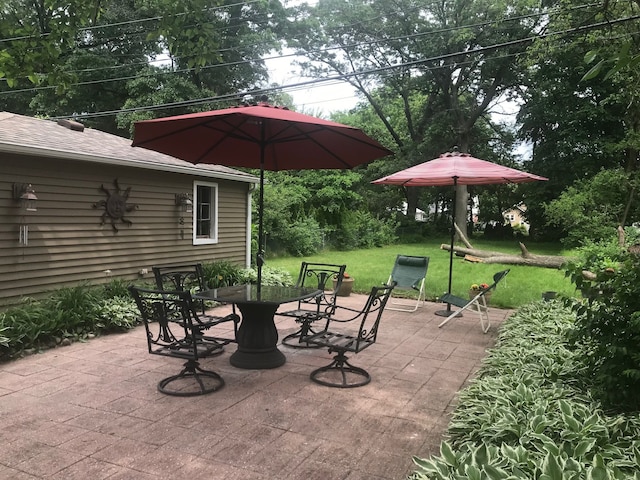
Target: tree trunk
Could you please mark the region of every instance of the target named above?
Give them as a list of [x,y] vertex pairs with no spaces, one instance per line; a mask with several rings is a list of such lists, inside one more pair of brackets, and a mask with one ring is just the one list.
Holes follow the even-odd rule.
[[[468,190],[466,185],[458,185],[456,194],[455,217],[455,222],[457,233],[461,231],[465,238],[467,237],[467,218],[468,196]],[[460,239],[460,233],[456,235],[456,239]]]

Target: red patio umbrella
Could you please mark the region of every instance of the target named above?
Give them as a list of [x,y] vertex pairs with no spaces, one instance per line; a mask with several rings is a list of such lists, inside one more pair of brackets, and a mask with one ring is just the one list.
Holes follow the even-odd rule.
[[263,103],[250,106],[243,106],[136,122],[133,145],[164,153],[196,164],[203,163],[255,168],[260,168],[259,221],[259,249],[256,261],[258,269],[258,287],[261,283],[262,264],[264,260],[263,203],[264,170],[311,169],[347,169],[394,153],[356,128]]
[[[448,293],[451,293],[454,242],[455,236],[455,213],[457,185],[483,185],[513,183],[520,183],[547,180],[546,178],[476,158],[466,153],[453,152],[443,154],[438,158],[406,169],[376,180],[371,183],[376,184],[386,184],[410,187],[415,186],[446,186],[450,185],[454,186],[453,210],[451,232],[451,242],[449,268]],[[447,309],[436,313],[440,315],[447,316],[451,313],[450,304],[447,304]]]

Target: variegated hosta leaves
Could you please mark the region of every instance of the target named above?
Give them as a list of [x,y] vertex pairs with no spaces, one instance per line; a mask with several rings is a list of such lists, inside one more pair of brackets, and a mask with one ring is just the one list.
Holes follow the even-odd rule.
[[413,458],[418,468],[411,478],[415,480],[432,479],[463,479],[482,480],[505,479],[570,480],[640,479],[640,416],[607,415],[589,395],[578,388],[580,377],[584,371],[566,343],[564,334],[574,320],[573,314],[557,302],[540,302],[523,307],[504,324],[496,347],[489,354],[477,380],[460,393],[458,405],[449,427],[450,440],[442,443],[439,456],[428,459]]

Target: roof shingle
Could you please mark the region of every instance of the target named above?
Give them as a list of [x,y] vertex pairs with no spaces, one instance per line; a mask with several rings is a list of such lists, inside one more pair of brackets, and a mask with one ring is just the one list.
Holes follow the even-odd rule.
[[69,157],[75,160],[102,163],[119,163],[141,168],[159,170],[176,171],[209,177],[231,178],[240,181],[257,183],[257,177],[247,173],[221,165],[203,164],[194,165],[188,162],[163,154],[131,145],[131,140],[90,128],[85,128],[81,131],[71,129],[55,122],[6,112],[0,112],[0,151],[11,152],[21,152],[39,156]]

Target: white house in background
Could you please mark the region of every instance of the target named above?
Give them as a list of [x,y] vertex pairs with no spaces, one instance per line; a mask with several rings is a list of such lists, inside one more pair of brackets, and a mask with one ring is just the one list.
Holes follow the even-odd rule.
[[526,220],[526,215],[527,207],[522,201],[518,204],[513,206],[506,210],[502,213],[505,223],[511,225],[511,227],[523,227],[528,234],[530,228],[530,224]]
[[[427,222],[428,220],[428,214],[422,210],[418,209],[416,209],[415,216],[415,221],[420,222]],[[407,214],[408,205],[407,202],[403,202],[402,205],[401,210],[400,210],[402,214],[406,216]]]

